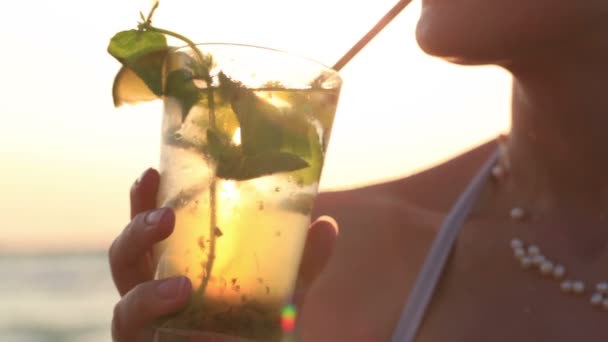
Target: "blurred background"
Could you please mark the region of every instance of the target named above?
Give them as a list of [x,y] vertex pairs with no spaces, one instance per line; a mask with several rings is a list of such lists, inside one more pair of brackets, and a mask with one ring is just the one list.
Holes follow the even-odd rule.
[[[72,0],[19,0],[0,10],[1,73],[0,92],[0,173],[0,217],[2,224],[0,239],[0,341],[110,341],[109,324],[113,304],[117,300],[106,263],[106,249],[128,221],[128,191],[133,181],[148,167],[158,165],[161,104],[155,103],[116,109],[112,105],[111,84],[120,65],[105,52],[113,33],[135,27],[141,10],[147,12],[151,1],[135,0],[76,1]],[[415,43],[414,32],[420,5],[416,0],[342,70],[344,84],[321,185],[323,190],[348,188],[408,175],[433,165],[509,129],[509,75],[494,67],[458,67],[423,54]],[[395,0],[354,1],[342,0],[270,0],[246,1],[162,0],[154,24],[186,35],[197,41],[246,43],[284,49],[332,65],[395,4]]]

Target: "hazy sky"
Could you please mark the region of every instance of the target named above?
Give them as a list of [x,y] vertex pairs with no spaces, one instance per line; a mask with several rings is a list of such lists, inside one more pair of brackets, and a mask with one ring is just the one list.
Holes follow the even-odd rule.
[[[105,53],[109,38],[117,31],[136,27],[139,10],[146,9],[150,1],[132,0],[79,1],[75,0],[14,0],[0,11],[0,41],[4,46],[0,60],[2,67],[0,87],[0,162],[0,216],[3,222],[0,249],[104,247],[128,221],[128,189],[143,169],[157,165],[159,145],[160,105],[155,103],[115,110],[112,105],[111,92],[112,80],[120,65]],[[344,85],[322,183],[324,189],[348,187],[410,174],[496,135],[508,128],[509,77],[499,69],[457,67],[424,55],[414,41],[414,28],[420,5],[414,2],[353,61],[342,70]],[[238,42],[289,50],[331,65],[394,4],[395,0],[352,1],[348,0],[224,0],[218,1],[162,0],[155,25],[179,31],[199,41]]]

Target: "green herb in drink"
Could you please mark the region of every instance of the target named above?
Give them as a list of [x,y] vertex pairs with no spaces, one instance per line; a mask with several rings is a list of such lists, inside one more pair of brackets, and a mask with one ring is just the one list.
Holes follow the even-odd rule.
[[[184,122],[189,111],[201,98],[201,89],[194,84],[198,80],[205,82],[208,86],[214,83],[209,71],[213,63],[212,56],[203,54],[194,42],[180,34],[152,26],[152,16],[160,3],[156,2],[148,16],[141,15],[142,21],[138,24],[138,28],[119,32],[112,38],[107,51],[121,63],[122,67],[114,81],[113,92],[114,104],[118,106],[152,100],[166,96],[175,97],[181,104]],[[240,147],[232,146],[228,138],[214,128],[218,125],[215,119],[213,92],[209,86],[207,96],[210,112],[210,127],[208,132],[210,155],[218,164],[217,177],[226,179],[247,180],[275,173],[292,171],[305,168],[310,165],[298,155],[281,150],[283,139],[289,139],[280,128],[275,126],[268,118],[276,109],[258,98],[252,92],[220,72],[218,77],[220,90],[227,99],[232,102],[232,108],[237,116],[242,138]],[[182,57],[187,58],[187,68],[169,72],[163,88],[162,74],[167,55],[178,48],[168,46],[166,36],[177,38],[189,46],[196,55],[195,60],[182,53]],[[147,88],[141,88],[142,81]]]

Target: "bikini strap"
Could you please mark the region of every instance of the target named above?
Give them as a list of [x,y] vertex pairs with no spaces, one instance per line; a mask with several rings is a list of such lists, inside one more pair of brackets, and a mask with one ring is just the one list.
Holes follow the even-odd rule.
[[498,151],[495,151],[482,167],[474,178],[473,178],[443,221],[442,225],[429,251],[426,259],[417,278],[415,285],[408,297],[407,303],[403,310],[392,338],[391,342],[414,342],[417,333],[423,318],[453,246],[455,240],[478,197],[498,157]]

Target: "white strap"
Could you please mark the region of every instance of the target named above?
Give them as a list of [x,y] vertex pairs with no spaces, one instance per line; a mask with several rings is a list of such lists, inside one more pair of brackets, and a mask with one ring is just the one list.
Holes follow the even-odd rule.
[[402,313],[392,338],[392,342],[414,342],[416,335],[428,306],[457,236],[472,207],[475,203],[486,180],[498,158],[497,150],[482,167],[466,188],[444,220],[441,228],[431,247],[411,293],[409,294],[407,304]]

